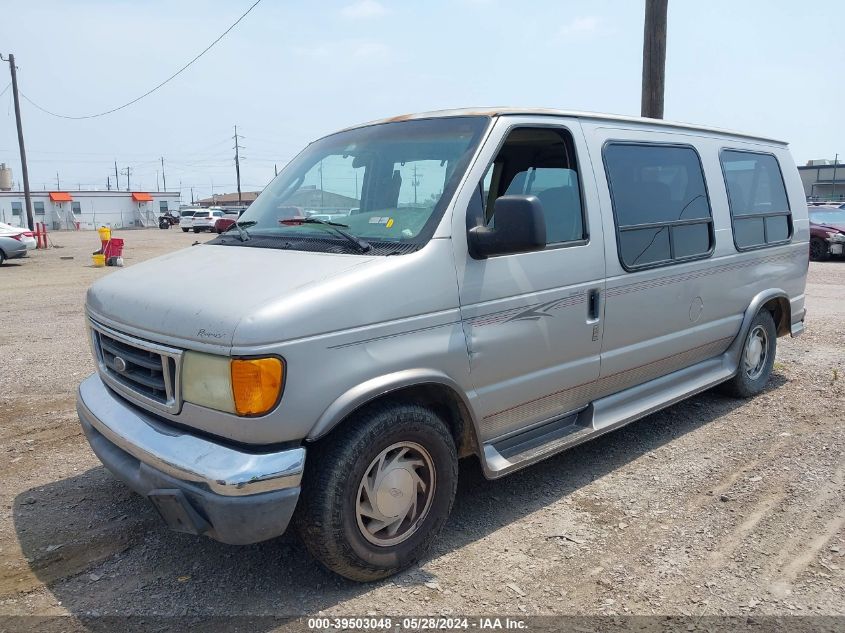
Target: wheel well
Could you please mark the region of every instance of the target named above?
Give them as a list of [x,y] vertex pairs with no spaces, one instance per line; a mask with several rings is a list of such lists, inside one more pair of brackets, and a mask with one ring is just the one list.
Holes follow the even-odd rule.
[[396,389],[366,402],[345,416],[327,435],[317,440],[318,442],[332,435],[333,431],[342,427],[362,410],[378,403],[392,402],[414,403],[431,409],[447,424],[453,437],[459,458],[478,453],[476,438],[474,433],[471,415],[460,396],[451,387],[438,383],[424,383]]
[[778,336],[784,336],[790,333],[791,329],[791,310],[789,301],[784,297],[776,297],[767,301],[761,308],[769,311],[772,315]]

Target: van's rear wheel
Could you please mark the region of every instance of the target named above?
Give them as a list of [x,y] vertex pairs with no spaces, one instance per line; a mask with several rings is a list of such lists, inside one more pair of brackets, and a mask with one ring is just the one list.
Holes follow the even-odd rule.
[[371,581],[389,576],[418,561],[441,529],[450,512],[456,488],[458,465],[455,445],[447,426],[434,412],[424,407],[397,403],[378,405],[367,409],[309,452],[296,521],[299,532],[309,551],[326,567],[344,577],[359,581]]
[[725,389],[728,393],[737,397],[746,398],[756,395],[764,389],[770,378],[775,358],[777,334],[773,318],[769,310],[762,310],[755,317],[750,326],[743,345],[739,366],[737,373],[731,380],[725,383]]

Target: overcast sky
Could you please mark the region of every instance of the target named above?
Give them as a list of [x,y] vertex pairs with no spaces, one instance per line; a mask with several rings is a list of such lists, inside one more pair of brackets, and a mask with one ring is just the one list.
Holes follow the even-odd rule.
[[[50,117],[24,101],[22,107],[32,187],[54,189],[58,171],[62,189],[105,187],[107,177],[130,166],[132,190],[155,190],[160,157],[164,156],[168,190],[182,186],[183,202],[190,201],[190,186],[198,197],[235,190],[232,142],[233,124],[243,136],[242,182],[244,190],[259,189],[310,140],[350,124],[406,112],[480,105],[540,106],[639,115],[643,8],[641,0],[578,1],[476,0],[393,2],[382,0],[263,1],[241,24],[185,73],[153,95],[118,113],[81,122]],[[790,141],[796,162],[845,155],[844,1],[828,0],[801,3],[785,0],[669,0],[669,15],[665,118],[754,132]],[[138,96],[171,74],[221,34],[254,0],[200,1],[126,0],[0,0],[0,53],[15,53],[21,91],[42,107],[66,115],[84,115],[109,109]],[[16,181],[21,177],[10,89],[0,97],[0,162],[11,163]],[[0,65],[0,92],[8,82],[8,70]]]

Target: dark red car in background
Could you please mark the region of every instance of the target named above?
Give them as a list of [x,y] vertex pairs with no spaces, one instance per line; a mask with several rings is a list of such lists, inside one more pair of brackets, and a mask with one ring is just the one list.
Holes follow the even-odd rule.
[[810,227],[810,259],[816,261],[823,261],[828,259],[832,256],[842,256],[845,252],[845,204],[828,204],[808,207]]
[[243,207],[244,208],[229,208],[223,209],[223,216],[215,221],[213,230],[218,234],[223,233],[229,229],[245,210],[247,208]]

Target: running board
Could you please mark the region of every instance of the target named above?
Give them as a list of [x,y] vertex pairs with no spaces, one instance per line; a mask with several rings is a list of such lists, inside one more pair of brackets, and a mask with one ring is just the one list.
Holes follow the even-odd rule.
[[494,479],[542,460],[554,454],[570,448],[639,419],[716,385],[730,378],[736,371],[727,353],[720,356],[597,400],[580,412],[557,419],[514,436],[488,442],[483,445],[484,476]]

